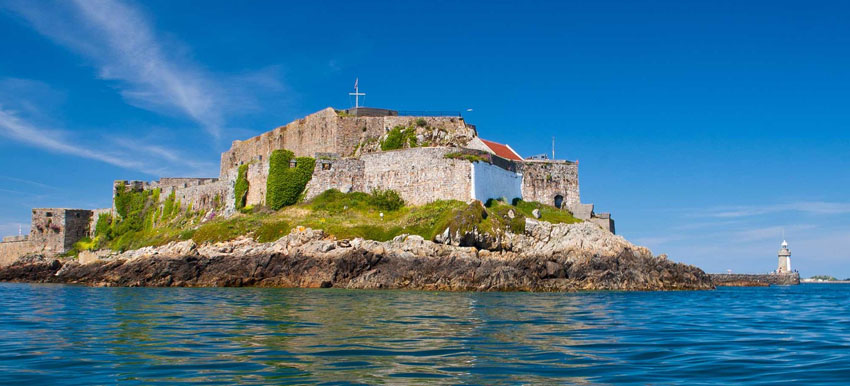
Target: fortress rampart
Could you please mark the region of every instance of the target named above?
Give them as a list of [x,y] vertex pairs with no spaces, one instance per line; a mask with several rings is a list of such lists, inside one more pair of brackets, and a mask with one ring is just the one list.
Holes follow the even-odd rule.
[[[234,141],[230,149],[221,155],[220,179],[224,179],[228,172],[243,164],[254,162],[268,162],[268,158],[275,149],[287,149],[293,152],[296,157],[313,156],[317,153],[331,153],[346,157],[361,153],[379,151],[378,140],[394,127],[415,127],[424,132],[426,128],[437,133],[430,136],[434,145],[458,139],[466,138],[467,141],[477,135],[473,126],[465,124],[461,117],[366,116],[360,117],[350,116],[342,111],[327,108],[318,112],[244,141]],[[422,133],[423,142],[429,136]]]
[[[64,253],[83,237],[93,235],[97,219],[106,214],[117,215],[114,200],[119,186],[135,191],[159,189],[159,206],[171,197],[184,210],[191,207],[193,211],[228,216],[235,213],[234,189],[240,165],[247,165],[248,188],[245,205],[265,205],[270,155],[281,148],[292,151],[296,157],[314,157],[316,163],[311,180],[307,183],[305,195],[308,200],[329,189],[337,189],[343,192],[369,192],[376,189],[397,191],[408,204],[419,205],[442,199],[485,201],[490,198],[519,198],[571,210],[578,218],[593,222],[613,232],[614,225],[609,213],[595,215],[592,204],[581,204],[577,162],[544,159],[524,160],[510,146],[480,139],[476,128],[457,116],[399,116],[394,111],[380,109],[338,110],[327,108],[245,141],[234,141],[230,149],[222,153],[219,178],[162,178],[157,181],[115,181],[113,185],[113,208],[92,210],[64,209],[33,209],[31,234],[25,239],[5,239],[0,245],[0,253],[4,258],[32,252]],[[391,136],[395,136],[395,147],[382,146]],[[363,112],[365,116],[356,116],[351,113]]]

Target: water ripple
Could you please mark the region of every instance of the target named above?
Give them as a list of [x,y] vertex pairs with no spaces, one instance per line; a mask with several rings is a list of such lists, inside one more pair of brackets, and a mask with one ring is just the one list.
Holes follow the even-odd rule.
[[846,384],[850,378],[850,285],[809,285],[763,288],[730,288],[701,292],[540,294],[516,293],[441,293],[410,291],[363,291],[282,289],[98,288],[50,285],[0,284],[0,383],[125,384],[434,384],[705,384]]

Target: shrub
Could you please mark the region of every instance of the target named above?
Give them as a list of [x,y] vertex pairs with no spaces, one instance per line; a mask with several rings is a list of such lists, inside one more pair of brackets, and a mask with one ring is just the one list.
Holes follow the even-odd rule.
[[387,136],[381,143],[381,149],[384,151],[400,149],[404,148],[406,142],[411,147],[416,147],[417,141],[414,128],[405,128],[401,126],[396,126],[388,132]]
[[249,183],[247,179],[248,164],[244,164],[239,166],[238,173],[234,188],[235,203],[235,207],[238,211],[245,207],[247,195],[249,187]]
[[319,210],[333,213],[337,213],[347,209],[368,209],[371,204],[371,196],[365,193],[357,192],[343,193],[336,189],[329,189],[316,196],[310,203],[310,207],[314,210]]
[[266,203],[271,209],[277,210],[285,206],[296,204],[298,200],[312,176],[315,165],[315,159],[308,157],[300,157],[296,158],[296,168],[289,168],[290,161],[295,156],[291,151],[285,150],[275,150],[271,155],[269,159],[270,167],[267,183],[267,192]]
[[83,237],[73,245],[73,250],[77,252],[82,251],[89,251],[97,249],[98,245],[98,238],[92,239],[88,237]]
[[389,211],[394,211],[403,207],[405,203],[404,201],[396,191],[392,190],[387,190],[373,189],[370,198],[370,203],[377,208]]
[[427,123],[425,119],[423,118],[419,118],[415,121],[415,125],[418,127],[426,127],[427,125]]

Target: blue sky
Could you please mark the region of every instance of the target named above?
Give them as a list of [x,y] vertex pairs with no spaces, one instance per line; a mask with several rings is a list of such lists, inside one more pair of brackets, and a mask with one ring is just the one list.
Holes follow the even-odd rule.
[[256,135],[327,106],[346,108],[354,102],[347,94],[357,76],[369,106],[409,110],[473,110],[464,114],[484,138],[508,143],[525,156],[549,151],[551,137],[556,136],[557,156],[580,161],[581,198],[614,215],[619,235],[707,271],[765,272],[774,269],[783,228],[793,252],[793,264],[803,275],[826,274],[850,278],[850,96],[850,5],[843,2],[736,1],[450,2],[273,2],[75,1],[41,2],[0,0],[0,164],[0,234],[17,234],[19,223],[26,233],[31,207],[109,207],[112,179],[156,179],[162,176],[217,176],[219,156],[235,140]]

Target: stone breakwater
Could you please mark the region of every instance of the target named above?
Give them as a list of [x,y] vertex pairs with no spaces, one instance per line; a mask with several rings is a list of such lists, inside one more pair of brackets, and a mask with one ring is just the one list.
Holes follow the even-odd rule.
[[772,285],[796,285],[800,284],[800,278],[799,273],[794,272],[786,274],[709,274],[713,282],[717,286],[759,287],[766,287]]
[[524,235],[506,234],[498,242],[498,251],[427,241],[418,236],[400,236],[391,241],[381,242],[360,239],[337,240],[318,230],[300,228],[275,242],[259,243],[247,238],[217,244],[197,245],[191,241],[178,242],[155,248],[146,248],[120,253],[102,252],[82,255],[79,260],[64,261],[36,256],[30,256],[0,270],[0,280],[5,281],[84,284],[99,286],[242,286],[374,289],[411,289],[461,291],[567,291],[590,290],[685,290],[714,288],[710,277],[697,267],[669,261],[664,255],[654,257],[648,249],[636,246],[589,223],[556,225],[531,221]]

